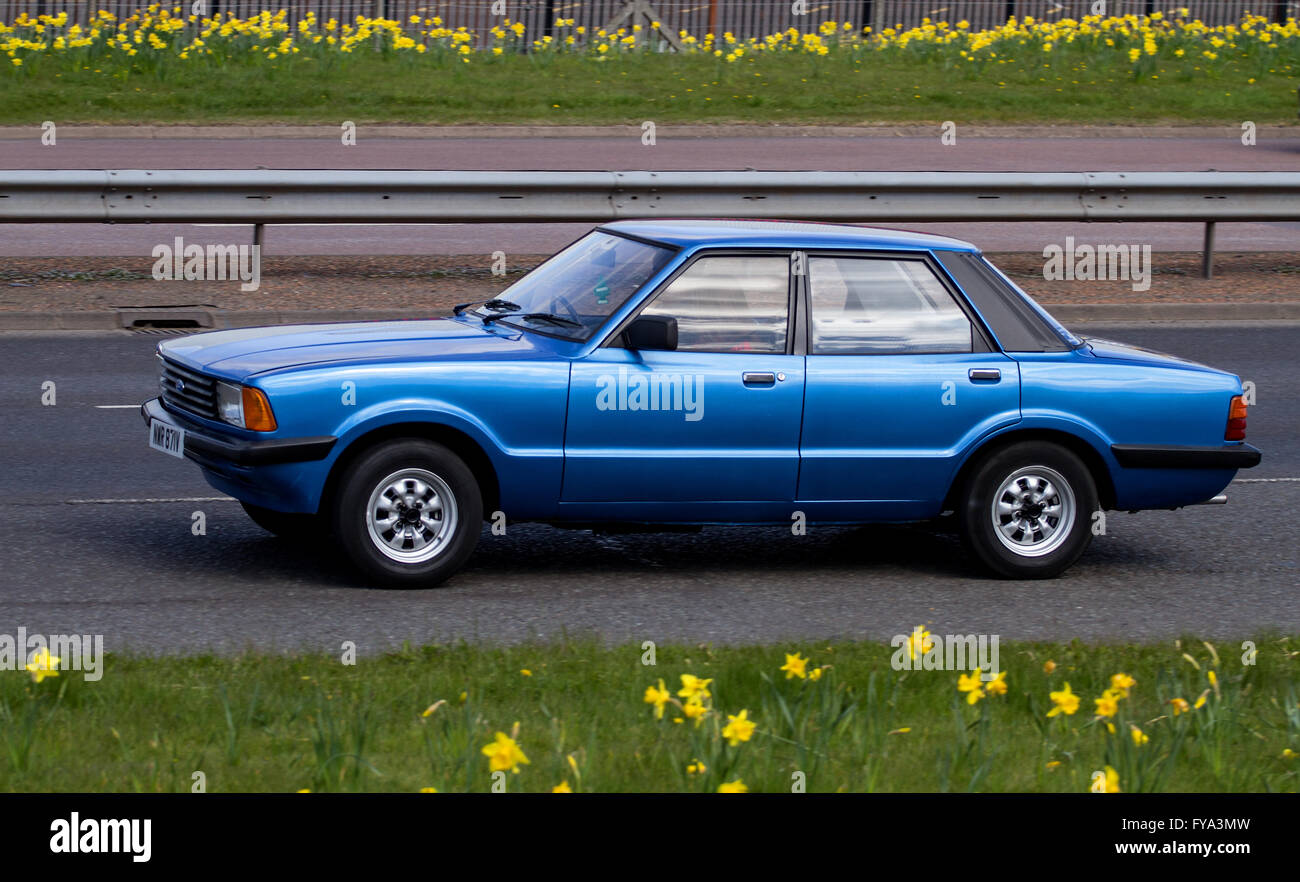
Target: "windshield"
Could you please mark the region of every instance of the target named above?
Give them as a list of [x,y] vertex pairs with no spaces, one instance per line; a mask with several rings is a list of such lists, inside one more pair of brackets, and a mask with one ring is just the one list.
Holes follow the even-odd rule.
[[574,340],[585,341],[620,307],[667,264],[674,254],[674,250],[599,231],[595,231],[561,251],[499,294],[497,298],[476,308],[473,312],[482,318],[519,326]]

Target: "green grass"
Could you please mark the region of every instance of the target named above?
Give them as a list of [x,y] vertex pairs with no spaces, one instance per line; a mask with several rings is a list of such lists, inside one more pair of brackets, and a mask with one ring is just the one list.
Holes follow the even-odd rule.
[[[519,722],[518,741],[531,762],[505,777],[509,791],[545,791],[562,781],[585,791],[714,791],[721,782],[741,779],[754,791],[789,791],[796,770],[805,773],[808,791],[1086,791],[1094,771],[1114,766],[1124,791],[1294,791],[1300,783],[1300,759],[1286,759],[1283,750],[1300,751],[1297,638],[1257,639],[1256,665],[1243,665],[1239,644],[1220,644],[1217,664],[1205,644],[1127,646],[1003,643],[1000,656],[1010,690],[968,707],[957,689],[957,672],[892,670],[890,646],[851,642],[738,648],[659,646],[654,668],[641,664],[642,648],[578,642],[508,648],[426,647],[342,664],[337,657],[252,654],[235,657],[109,656],[102,681],[88,682],[71,670],[37,684],[24,672],[0,674],[0,791],[188,791],[196,770],[205,773],[208,792],[313,790],[486,791],[493,785],[481,747]],[[702,726],[672,722],[674,706],[658,722],[643,693],[661,677],[674,693],[684,672],[712,679],[712,705],[723,715],[746,709],[758,728],[750,740],[731,748],[717,735],[726,718],[710,717]],[[1093,715],[1093,701],[1121,670],[1138,681],[1121,705],[1114,736]],[[819,681],[787,680],[778,669],[796,649],[827,669]],[[1049,694],[1067,680],[1082,700],[1077,714],[1048,719]],[[1208,670],[1217,670],[1220,696],[1211,691],[1203,707],[1171,718],[1169,699],[1193,701],[1209,686]],[[1129,736],[1134,722],[1151,738],[1139,748]],[[697,758],[709,768],[703,775],[688,775],[686,765]],[[427,718],[421,711],[444,700]]]
[[573,56],[505,56],[469,65],[441,64],[432,59],[364,53],[344,59],[298,58],[282,62],[164,63],[152,70],[85,70],[55,58],[32,58],[20,69],[0,69],[0,123],[39,126],[44,119],[63,123],[307,123],[520,124],[760,123],[809,124],[917,123],[952,120],[960,124],[1115,124],[1295,122],[1298,77],[1289,67],[1270,73],[1254,60],[1228,60],[1208,74],[1192,60],[1170,59],[1151,69],[1160,80],[1136,79],[1127,64],[1106,64],[1081,72],[1070,62],[991,64],[981,74],[935,59],[900,57],[862,61],[797,55],[756,58],[732,65],[709,57],[630,56],[605,64]]

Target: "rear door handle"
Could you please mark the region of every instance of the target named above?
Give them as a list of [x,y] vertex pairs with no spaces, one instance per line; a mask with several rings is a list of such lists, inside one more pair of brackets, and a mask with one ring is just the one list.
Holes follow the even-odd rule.
[[996,381],[1000,380],[1000,369],[970,369],[968,375],[971,380]]
[[742,380],[745,385],[750,386],[773,386],[776,381],[776,376],[774,372],[766,371],[747,371],[742,374]]

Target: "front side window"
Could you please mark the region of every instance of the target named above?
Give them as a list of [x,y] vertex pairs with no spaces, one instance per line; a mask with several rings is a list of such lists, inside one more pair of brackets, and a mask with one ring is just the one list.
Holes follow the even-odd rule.
[[474,312],[483,317],[517,312],[499,321],[576,340],[586,340],[620,307],[668,264],[676,252],[671,249],[596,230],[567,247],[507,288],[492,303],[478,307]]
[[922,260],[905,259],[810,256],[808,261],[812,354],[894,354],[971,352],[972,330],[969,320],[942,283]]
[[789,260],[788,256],[754,255],[750,256],[707,256],[696,260],[641,312],[641,316],[671,316],[678,323],[678,351],[785,353],[787,344],[789,307]]

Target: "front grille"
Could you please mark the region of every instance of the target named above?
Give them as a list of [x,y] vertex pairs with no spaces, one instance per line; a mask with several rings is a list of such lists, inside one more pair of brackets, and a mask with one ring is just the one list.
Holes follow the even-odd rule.
[[159,355],[160,367],[159,385],[164,403],[175,408],[210,419],[218,419],[218,410],[216,390],[216,380],[184,367]]

